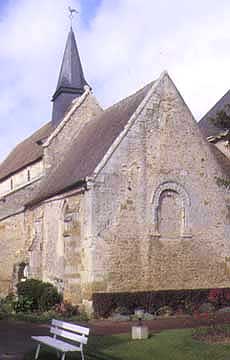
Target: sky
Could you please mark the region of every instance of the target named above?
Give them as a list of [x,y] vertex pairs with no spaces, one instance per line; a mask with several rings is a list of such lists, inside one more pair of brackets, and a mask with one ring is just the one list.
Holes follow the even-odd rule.
[[230,89],[230,0],[195,0],[191,1],[179,0],[25,0],[0,0],[0,161],[2,161],[14,146],[51,119],[52,104],[50,100],[55,90],[66,40],[69,30],[68,5],[80,12],[72,21],[86,79],[92,88],[101,105],[106,107],[134,92],[159,76],[162,71],[167,70],[197,121]]

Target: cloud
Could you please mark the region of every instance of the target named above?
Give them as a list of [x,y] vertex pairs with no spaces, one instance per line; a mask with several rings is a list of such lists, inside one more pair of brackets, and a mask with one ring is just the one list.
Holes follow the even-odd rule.
[[230,3],[224,0],[220,3],[216,0],[208,0],[188,2],[181,0],[161,0],[160,2],[151,0],[72,0],[45,0],[10,0],[0,16],[0,158],[8,152],[16,142],[20,141],[50,119],[52,105],[50,99],[55,89],[69,25],[66,9],[69,5],[86,12],[74,21],[78,45],[87,81],[92,85],[95,94],[103,105],[107,106],[131,93],[159,76],[163,70],[167,69],[197,120],[228,90],[230,82],[229,61],[230,61],[229,32]]
[[[0,95],[0,158],[4,155],[19,141],[46,122],[50,121],[51,107],[50,99],[55,88],[62,56],[69,26],[69,20],[67,14],[69,0],[43,0],[39,1],[33,0],[11,0],[5,8],[0,21]],[[73,5],[79,7],[78,1],[72,1]]]
[[[99,13],[92,23],[91,31],[88,36],[84,50],[88,55],[85,61],[90,72],[90,76],[95,83],[99,83],[100,92],[98,96],[103,103],[107,104],[123,96],[159,76],[163,69],[167,69],[198,120],[209,109],[228,88],[230,75],[228,68],[230,57],[228,44],[230,35],[229,26],[230,4],[226,1],[221,1],[221,7],[218,1],[201,1],[185,2],[181,0],[162,0],[158,2],[154,1],[126,0],[119,1],[104,1]],[[90,55],[93,51],[93,62]]]

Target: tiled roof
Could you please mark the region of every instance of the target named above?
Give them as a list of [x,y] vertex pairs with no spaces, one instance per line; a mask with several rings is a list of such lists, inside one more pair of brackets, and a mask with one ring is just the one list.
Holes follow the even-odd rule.
[[0,181],[1,181],[12,174],[22,169],[32,163],[39,160],[43,155],[43,150],[42,146],[38,144],[39,140],[43,140],[48,137],[51,133],[53,129],[50,122],[48,123],[38,130],[31,136],[26,139],[15,147],[5,160],[1,163],[0,168]]
[[150,83],[139,91],[109,108],[104,111],[101,115],[90,121],[84,126],[78,135],[76,140],[65,155],[60,165],[50,170],[50,172],[43,180],[40,187],[30,203],[35,203],[58,193],[72,186],[78,182],[83,180],[87,177],[91,175],[110,147],[122,131],[130,118],[147,94],[153,83]]

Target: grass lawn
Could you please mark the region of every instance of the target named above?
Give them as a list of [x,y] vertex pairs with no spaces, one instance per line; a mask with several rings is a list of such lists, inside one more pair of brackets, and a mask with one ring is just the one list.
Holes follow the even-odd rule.
[[[84,360],[226,360],[230,359],[230,345],[209,345],[193,340],[191,336],[193,330],[187,329],[183,330],[174,330],[162,331],[161,333],[153,335],[148,340],[131,340],[129,334],[125,334],[109,336],[93,336],[89,337],[89,342],[85,349],[86,359]],[[39,360],[50,360],[57,359],[56,352],[42,350],[40,353]],[[71,359],[81,359],[79,352],[73,355],[67,355],[66,360]],[[25,360],[34,359],[34,352],[25,356]]]

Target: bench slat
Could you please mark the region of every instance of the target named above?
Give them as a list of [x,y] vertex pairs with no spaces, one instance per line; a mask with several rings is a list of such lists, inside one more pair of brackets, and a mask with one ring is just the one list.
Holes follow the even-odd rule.
[[67,339],[68,339],[79,342],[80,343],[87,344],[88,339],[87,337],[72,333],[58,328],[52,327],[51,326],[50,331],[51,333],[58,336],[63,337]]
[[54,339],[53,337],[47,336],[32,336],[32,339],[38,342],[46,345],[56,349],[63,352],[70,352],[81,351],[81,348],[76,346],[76,345],[69,344],[58,339]]
[[73,332],[78,332],[78,333],[86,335],[86,336],[90,334],[89,333],[90,329],[88,328],[73,324],[58,320],[54,319],[52,321],[52,325],[57,327],[72,331]]

